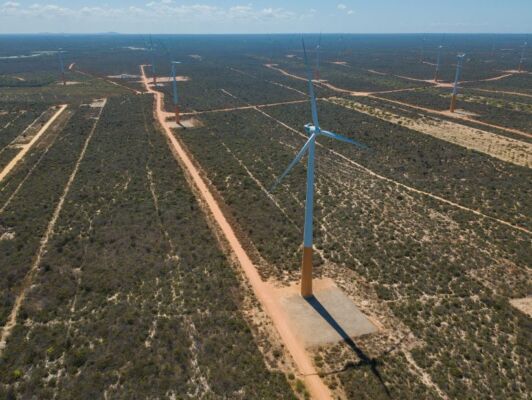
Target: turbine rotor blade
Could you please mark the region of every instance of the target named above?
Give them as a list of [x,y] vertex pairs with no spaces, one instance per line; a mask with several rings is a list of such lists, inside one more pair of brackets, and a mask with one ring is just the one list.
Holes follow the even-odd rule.
[[270,193],[274,191],[284,178],[301,159],[304,155],[305,153],[308,149],[311,143],[315,138],[317,134],[312,134],[311,136],[303,146],[298,153],[294,159],[289,165],[283,173],[275,182],[269,191]]
[[344,142],[355,145],[356,146],[362,149],[367,149],[369,148],[365,145],[359,142],[341,135],[329,131],[323,130],[321,130],[320,133],[322,135],[339,141]]
[[313,123],[317,131],[319,131],[319,125],[316,100],[312,80],[312,71],[309,65],[304,39],[302,37],[302,41],[304,53],[304,57],[307,73],[308,85],[309,89],[309,94],[311,102],[311,107]]

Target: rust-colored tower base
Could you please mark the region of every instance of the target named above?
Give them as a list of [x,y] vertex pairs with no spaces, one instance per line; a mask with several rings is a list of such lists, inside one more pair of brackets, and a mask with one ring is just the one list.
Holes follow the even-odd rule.
[[454,113],[456,108],[456,95],[452,95],[450,108],[450,112]]
[[522,63],[521,61],[518,68],[518,72],[522,72]]
[[157,84],[157,78],[154,74],[153,79],[153,85],[156,86]]
[[439,79],[439,72],[437,71],[436,70],[434,78],[434,82],[437,83]]
[[62,75],[63,86],[66,86],[66,82],[65,75],[63,72]]
[[179,106],[176,105],[175,108],[175,120],[177,124],[180,124],[180,113]]
[[312,283],[313,268],[312,259],[313,252],[312,248],[308,248],[304,247],[303,252],[302,270],[301,283],[301,293],[302,297],[307,298],[313,296]]

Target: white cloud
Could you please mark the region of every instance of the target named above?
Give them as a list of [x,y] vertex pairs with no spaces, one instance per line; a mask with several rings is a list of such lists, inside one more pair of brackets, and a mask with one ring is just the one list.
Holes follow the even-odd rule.
[[337,9],[344,13],[348,15],[353,15],[354,13],[354,11],[353,10],[348,8],[348,6],[342,3],[340,3],[337,5]]
[[51,18],[68,15],[75,18],[104,17],[115,17],[119,16],[133,18],[160,18],[168,17],[205,20],[220,19],[228,21],[235,19],[258,20],[284,19],[294,17],[295,13],[282,8],[265,8],[261,9],[255,8],[250,4],[233,6],[228,8],[223,8],[206,4],[181,5],[175,4],[173,0],[159,0],[147,2],[144,7],[131,6],[123,8],[114,8],[106,6],[98,7],[91,7],[85,6],[78,8],[63,7],[52,4],[34,4],[28,7],[21,7],[18,2],[9,1],[0,5],[0,17],[13,16],[29,16]]

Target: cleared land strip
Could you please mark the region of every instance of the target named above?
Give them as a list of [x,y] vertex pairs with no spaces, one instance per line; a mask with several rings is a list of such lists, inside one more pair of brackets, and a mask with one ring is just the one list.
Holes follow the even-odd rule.
[[444,116],[449,117],[454,119],[465,120],[473,122],[477,124],[493,128],[523,136],[530,138],[532,138],[532,134],[515,129],[505,127],[480,121],[467,115],[455,113],[451,113],[450,111],[446,111],[436,110],[424,107],[413,105],[409,103],[404,102],[390,99],[383,97],[375,96],[371,94],[367,97],[369,97],[387,102],[392,103],[411,108],[425,112]]
[[65,104],[60,106],[60,107],[56,112],[43,126],[30,142],[23,146],[19,153],[12,159],[0,173],[0,181],[1,183],[4,179],[16,165],[28,152],[39,139],[47,130],[50,126],[68,106]]
[[513,164],[532,168],[532,144],[492,133],[435,117],[411,118],[399,115],[377,108],[346,99],[333,97],[325,100],[326,101],[394,124],[398,124],[412,130],[474,150]]
[[[428,197],[464,211],[470,212],[476,215],[499,223],[528,234],[532,236],[532,232],[525,228],[513,224],[495,217],[487,215],[477,210],[472,209],[449,200],[429,192],[423,191],[399,182],[379,174],[343,155],[329,148],[325,148],[330,152],[348,162],[359,169],[379,179],[389,182],[405,189]],[[259,112],[291,131],[307,139],[307,137],[301,132],[272,116],[261,109],[254,108]]]
[[305,382],[313,398],[320,399],[332,399],[332,395],[329,389],[318,375],[309,356],[300,340],[296,338],[290,328],[285,314],[275,298],[274,288],[262,280],[255,266],[244,249],[208,187],[185,150],[173,134],[165,119],[165,114],[163,110],[164,94],[153,89],[149,85],[148,80],[142,64],[141,71],[146,89],[149,93],[153,93],[156,99],[155,106],[156,117],[160,123],[172,147],[174,153],[196,187],[195,193],[199,193],[221,230],[244,272],[257,298],[274,324],[283,342],[293,358],[300,372],[304,377]]
[[[85,154],[86,150],[98,124],[99,119],[104,108],[105,101],[84,144],[81,152],[77,160],[73,170],[69,178],[62,194],[55,208],[51,219],[48,224],[46,231],[40,242],[40,245],[33,263],[30,269],[24,279],[20,293],[17,296],[7,321],[2,329],[0,337],[0,358],[6,346],[7,341],[14,327],[16,326],[18,314],[26,295],[32,284],[35,275],[37,271],[49,240],[52,234],[67,195],[79,169],[80,164]],[[64,105],[61,111],[65,109],[67,105]]]

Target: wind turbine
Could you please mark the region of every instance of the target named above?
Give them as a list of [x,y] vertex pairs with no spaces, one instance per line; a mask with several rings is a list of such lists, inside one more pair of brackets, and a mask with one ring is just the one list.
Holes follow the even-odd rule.
[[434,80],[436,84],[438,82],[441,62],[441,51],[443,47],[442,45],[439,45],[438,50],[437,56],[437,60],[435,72],[435,76]]
[[420,53],[419,63],[423,63],[424,53],[424,48],[426,40],[426,38],[427,37],[423,36],[421,44]]
[[322,35],[320,32],[320,34],[317,46],[316,47],[316,65],[315,78],[318,82],[320,79],[320,55],[321,43]]
[[462,67],[464,58],[466,54],[464,53],[462,54],[458,54],[457,57],[457,64],[455,78],[454,82],[452,95],[450,109],[450,113],[454,113],[456,106],[456,98],[458,93],[459,85],[459,81]]
[[63,82],[63,86],[66,86],[66,82],[65,75],[63,58],[62,53],[62,49],[59,49],[58,54],[59,64],[62,82]]
[[313,297],[312,282],[312,274],[313,266],[312,262],[313,246],[313,211],[314,189],[314,163],[315,145],[317,137],[322,136],[327,137],[358,146],[360,148],[367,148],[366,146],[358,142],[335,133],[321,129],[318,120],[317,104],[312,81],[312,72],[309,66],[307,54],[304,39],[303,44],[304,55],[307,72],[308,88],[311,104],[312,118],[313,122],[305,125],[304,128],[309,138],[300,150],[294,159],[283,173],[275,182],[270,191],[271,192],[277,187],[282,180],[303,157],[308,152],[307,165],[307,180],[305,210],[303,251],[301,285],[301,295],[306,298]]
[[182,62],[176,61],[172,61],[171,64],[172,75],[173,79],[172,83],[173,87],[173,99],[175,115],[176,123],[180,125],[180,118],[178,102],[177,82],[176,77],[176,66]]
[[153,85],[156,86],[157,84],[157,79],[155,65],[155,53],[153,45],[152,37],[150,34],[150,47],[152,62],[152,69],[153,81]]
[[528,43],[526,42],[525,41],[522,47],[522,50],[519,64],[518,71],[521,72],[522,72],[523,62],[524,64],[525,58],[525,51]]

